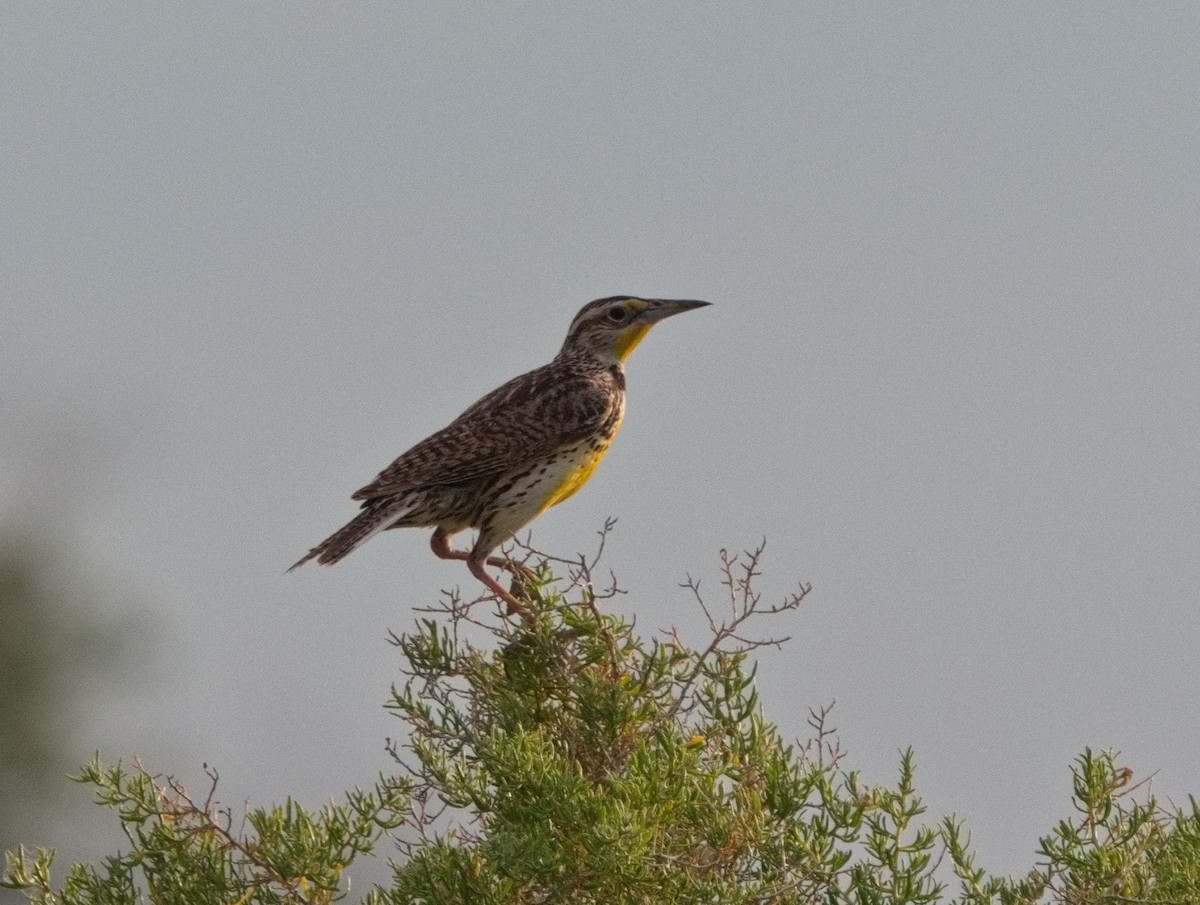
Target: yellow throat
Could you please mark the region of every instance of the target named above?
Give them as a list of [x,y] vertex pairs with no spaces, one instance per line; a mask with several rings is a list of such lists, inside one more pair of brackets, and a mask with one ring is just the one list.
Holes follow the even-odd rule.
[[613,350],[616,357],[623,364],[630,353],[651,329],[652,324],[643,324],[629,327],[619,334]]

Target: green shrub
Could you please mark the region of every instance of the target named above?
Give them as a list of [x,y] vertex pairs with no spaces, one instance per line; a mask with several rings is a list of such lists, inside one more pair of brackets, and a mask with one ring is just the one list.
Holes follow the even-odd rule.
[[811,713],[812,738],[790,745],[763,713],[755,690],[753,656],[761,647],[786,641],[751,634],[761,619],[792,613],[809,590],[805,587],[768,607],[757,592],[760,550],[722,559],[722,616],[689,581],[707,621],[710,641],[698,650],[672,636],[645,640],[620,616],[602,612],[597,602],[618,592],[593,586],[594,561],[567,564],[566,592],[542,563],[542,586],[533,590],[534,626],[450,597],[410,633],[394,637],[404,676],[389,705],[407,729],[401,741],[390,743],[398,773],[313,814],[294,803],[250,811],[241,822],[213,801],[214,786],[200,802],[174,781],[134,767],[87,764],[79,780],[94,787],[98,803],[115,810],[131,846],[98,866],[74,865],[60,889],[50,881],[51,853],[10,853],[4,882],[39,904],[325,902],[346,896],[345,868],[388,838],[396,844],[392,881],[359,897],[374,905],[526,903],[939,903],[1200,903],[1200,811],[1164,811],[1108,753],[1084,752],[1072,768],[1075,813],[1042,838],[1038,864],[1022,879],[995,878],[975,866],[966,831],[955,817],[929,822],[915,790],[913,753],[903,752],[895,786],[870,785],[846,765],[823,708]]

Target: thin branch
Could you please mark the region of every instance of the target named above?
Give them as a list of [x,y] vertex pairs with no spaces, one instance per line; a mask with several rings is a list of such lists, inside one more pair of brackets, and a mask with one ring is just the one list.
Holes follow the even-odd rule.
[[[755,549],[732,555],[725,549],[720,550],[721,568],[721,585],[725,589],[729,612],[725,619],[719,620],[701,593],[700,582],[689,574],[680,586],[690,591],[704,615],[711,638],[707,646],[697,657],[693,668],[682,682],[672,715],[691,709],[689,703],[696,682],[712,656],[745,653],[765,647],[781,647],[791,636],[756,637],[741,630],[749,621],[759,617],[771,617],[796,610],[811,591],[811,584],[801,583],[799,590],[788,595],[779,604],[763,606],[757,584],[762,574],[760,565],[766,544],[765,539]],[[668,633],[673,642],[679,643],[679,636],[674,628]]]

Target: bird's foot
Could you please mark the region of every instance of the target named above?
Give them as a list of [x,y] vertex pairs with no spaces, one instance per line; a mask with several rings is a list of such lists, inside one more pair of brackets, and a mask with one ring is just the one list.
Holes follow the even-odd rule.
[[[506,560],[499,561],[500,566],[509,570],[514,575],[510,590],[506,591],[486,570],[485,564],[493,564],[490,558],[486,563],[468,560],[468,566],[472,574],[508,605],[508,613],[517,613],[529,626],[536,624],[536,619],[528,604],[534,599],[530,589],[537,586],[529,584],[529,577],[535,577],[532,572],[522,565]],[[517,597],[524,597],[524,603]]]

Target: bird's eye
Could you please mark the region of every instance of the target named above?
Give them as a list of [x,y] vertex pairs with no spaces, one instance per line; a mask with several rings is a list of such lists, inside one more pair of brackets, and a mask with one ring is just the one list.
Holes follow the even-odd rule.
[[608,315],[609,320],[615,323],[619,323],[626,319],[628,313],[628,309],[622,306],[618,306],[609,310]]

